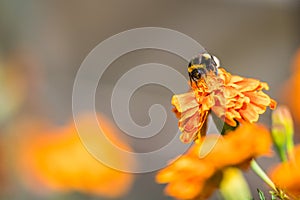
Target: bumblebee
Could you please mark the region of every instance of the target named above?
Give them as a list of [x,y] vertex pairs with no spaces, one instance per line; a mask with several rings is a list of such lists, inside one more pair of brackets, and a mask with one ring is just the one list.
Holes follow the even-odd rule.
[[188,65],[188,72],[191,84],[194,82],[197,84],[198,80],[204,78],[210,72],[212,72],[216,75],[218,75],[219,60],[214,56],[206,52],[207,53],[200,54],[191,60]]

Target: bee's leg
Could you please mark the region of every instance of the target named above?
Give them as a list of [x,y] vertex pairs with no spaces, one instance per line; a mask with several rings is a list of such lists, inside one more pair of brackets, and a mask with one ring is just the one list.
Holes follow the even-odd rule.
[[193,81],[191,76],[189,74],[190,84],[191,88],[192,87],[192,83]]

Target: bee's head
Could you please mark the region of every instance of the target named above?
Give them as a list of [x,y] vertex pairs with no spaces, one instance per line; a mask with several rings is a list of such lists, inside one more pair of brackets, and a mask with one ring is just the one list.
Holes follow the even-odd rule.
[[211,71],[217,74],[217,69],[219,66],[219,61],[216,57],[211,55],[207,53],[202,53],[204,54],[201,54],[192,59],[189,63],[188,68],[189,75],[192,80],[196,81],[205,76],[209,72]]

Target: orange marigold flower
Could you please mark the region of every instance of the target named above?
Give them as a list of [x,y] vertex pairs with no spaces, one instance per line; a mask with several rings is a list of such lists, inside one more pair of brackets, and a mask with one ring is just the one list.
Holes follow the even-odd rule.
[[255,79],[248,78],[232,75],[222,68],[218,68],[218,76],[212,73],[207,74],[207,78],[199,80],[198,84],[192,83],[192,90],[188,93],[173,96],[172,103],[175,107],[175,112],[179,120],[179,127],[182,133],[181,138],[182,142],[191,142],[197,135],[205,122],[208,112],[212,110],[216,115],[229,125],[235,127],[237,126],[237,122],[243,123],[248,122],[252,123],[258,121],[260,114],[264,113],[268,106],[273,110],[276,106],[276,102],[261,90],[265,89],[269,89],[267,83],[261,82]]
[[270,175],[271,178],[274,182],[279,188],[284,190],[289,196],[293,197],[293,199],[300,199],[300,145],[299,145],[294,148],[294,157],[290,161],[281,163],[271,170]]
[[[72,123],[65,127],[57,128],[51,131],[41,132],[37,134],[26,135],[27,139],[22,146],[17,156],[20,156],[19,161],[19,170],[24,180],[34,191],[42,185],[46,189],[54,190],[62,192],[69,191],[75,191],[107,197],[118,197],[127,192],[131,185],[134,177],[130,174],[121,172],[113,169],[103,164],[92,156],[85,148],[78,135],[74,124]],[[130,147],[116,137],[116,129],[103,117],[99,116],[99,120],[102,128],[106,135],[113,143],[130,152]],[[106,153],[108,158],[113,161],[127,166],[133,164],[133,158],[122,157],[115,152],[111,152],[105,142],[98,144],[99,151]],[[89,120],[93,115],[82,117],[85,128],[84,134],[93,140],[96,132]]]
[[292,66],[292,75],[288,81],[285,84],[283,88],[282,93],[283,95],[281,97],[282,101],[288,105],[291,109],[291,111],[296,122],[300,124],[300,108],[299,104],[300,94],[300,49],[296,52],[295,57]]
[[[168,184],[165,190],[166,194],[174,197],[178,199],[207,199],[219,185],[222,179],[222,170],[228,167],[236,166],[234,167],[248,168],[251,159],[263,155],[270,155],[272,142],[269,131],[263,126],[252,124],[243,124],[234,131],[230,132],[224,136],[220,136],[213,147],[210,150],[207,155],[203,157],[199,157],[199,154],[204,143],[197,143],[185,154],[157,174],[156,179],[158,183],[168,183]],[[204,140],[208,140],[214,137],[214,135],[208,135]]]

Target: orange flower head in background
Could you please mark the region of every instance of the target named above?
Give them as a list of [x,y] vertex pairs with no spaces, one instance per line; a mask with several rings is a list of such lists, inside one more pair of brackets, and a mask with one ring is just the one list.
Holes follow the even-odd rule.
[[286,162],[281,163],[277,165],[274,169],[271,170],[270,175],[271,179],[273,180],[277,187],[284,190],[292,199],[300,199],[300,145],[299,145],[294,148],[293,154],[293,158]]
[[[45,189],[52,190],[60,192],[77,191],[88,194],[97,195],[107,197],[118,197],[124,195],[129,189],[133,181],[133,175],[121,172],[111,168],[103,164],[91,155],[85,148],[78,135],[74,124],[72,123],[62,128],[54,128],[54,130],[42,130],[37,134],[26,135],[27,140],[21,143],[21,148],[17,155],[20,159],[19,170],[24,179],[25,183],[35,189],[43,185]],[[126,150],[131,151],[130,147],[116,137],[117,130],[112,125],[109,121],[102,116],[97,117],[105,134],[113,143]],[[97,145],[99,151],[104,152],[108,158],[123,165],[133,165],[135,161],[131,158],[122,157],[115,152],[109,151],[109,147],[104,142]],[[90,120],[93,115],[87,115],[82,118],[85,128],[84,133],[91,141],[94,140],[94,133],[98,133],[92,127],[94,127]]]
[[[230,132],[224,136],[216,137],[213,135],[206,136],[205,140],[217,140],[213,148],[203,150],[204,145],[196,142],[189,151],[157,174],[156,179],[158,183],[167,183],[168,185],[165,189],[165,193],[177,199],[207,199],[219,185],[222,179],[222,171],[228,167],[233,167],[248,168],[250,160],[256,157],[264,155],[271,155],[271,150],[272,140],[269,131],[264,127],[260,125],[250,124],[246,123],[237,128],[235,131]],[[201,156],[201,151],[207,152],[206,156]]]
[[282,93],[281,100],[289,106],[295,120],[299,125],[300,121],[300,107],[299,103],[300,97],[300,48],[299,48],[294,57],[294,59],[292,65],[292,75],[288,81],[285,84],[282,90]]
[[191,83],[192,91],[184,94],[174,95],[172,99],[172,103],[174,106],[174,111],[179,119],[179,129],[182,131],[181,142],[188,143],[200,137],[200,131],[204,124],[210,111],[213,111],[215,115],[223,120],[224,122],[233,127],[237,127],[237,122],[242,123],[250,122],[249,123],[257,122],[259,118],[259,114],[265,113],[267,107],[274,109],[276,106],[276,102],[263,92],[262,89],[269,90],[267,83],[261,82],[259,80],[232,75],[222,68],[218,68],[218,74],[213,73],[211,72],[206,74],[205,77],[200,79],[196,82]]
[[1,52],[0,55],[0,92],[1,90],[0,97],[1,101],[0,108],[1,112],[0,113],[0,123],[6,123],[8,119],[16,113],[17,113],[25,101],[29,92],[29,82],[28,73],[31,69],[28,68],[28,62],[21,55],[17,55],[7,58],[3,62]]

